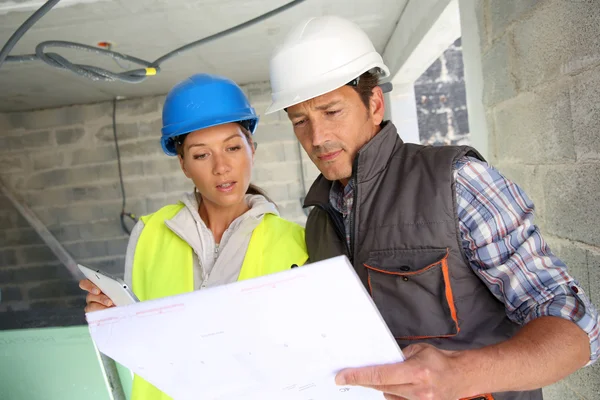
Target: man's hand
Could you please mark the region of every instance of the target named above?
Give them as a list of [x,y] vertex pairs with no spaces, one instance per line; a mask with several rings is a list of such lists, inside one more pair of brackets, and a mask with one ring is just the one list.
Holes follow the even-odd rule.
[[405,362],[393,364],[359,368],[346,369],[339,372],[336,377],[336,384],[341,385],[355,385],[373,388],[384,393],[384,397],[389,400],[405,399],[410,400],[455,400],[466,394],[460,392],[466,390],[465,377],[457,361],[458,352],[440,350],[430,345],[422,344],[416,344],[407,347],[403,352],[406,358]]
[[590,358],[590,343],[587,334],[571,321],[556,317],[543,316],[526,324],[512,339],[489,346],[477,349],[453,352],[440,350],[430,345],[420,344],[408,346],[404,351],[407,360],[402,363],[344,370],[337,373],[336,382],[340,385],[355,385],[373,388],[384,392],[386,399],[429,400],[453,400],[471,397],[486,393],[533,390],[555,383],[585,365]]

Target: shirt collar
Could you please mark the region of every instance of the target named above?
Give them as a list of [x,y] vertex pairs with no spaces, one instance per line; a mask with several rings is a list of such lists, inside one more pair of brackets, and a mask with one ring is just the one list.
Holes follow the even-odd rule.
[[334,181],[332,184],[329,195],[329,201],[332,207],[338,212],[343,214],[347,214],[350,210],[346,210],[346,199],[351,196],[353,196],[354,186],[353,179],[350,179],[347,185],[343,186],[339,181]]

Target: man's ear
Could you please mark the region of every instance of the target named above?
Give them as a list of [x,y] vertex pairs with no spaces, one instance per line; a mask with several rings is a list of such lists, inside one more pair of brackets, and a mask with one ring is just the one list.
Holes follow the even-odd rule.
[[372,91],[372,95],[369,103],[370,107],[369,111],[375,125],[380,125],[384,119],[385,109],[385,104],[384,95],[382,89],[377,85]]
[[186,168],[185,167],[184,160],[182,156],[178,154],[178,158],[180,163],[180,166],[183,172],[187,178],[191,179],[191,178]]

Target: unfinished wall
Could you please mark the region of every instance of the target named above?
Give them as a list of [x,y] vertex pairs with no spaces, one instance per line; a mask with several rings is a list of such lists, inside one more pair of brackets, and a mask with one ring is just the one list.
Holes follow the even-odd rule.
[[[33,210],[77,262],[97,267],[118,275],[123,271],[124,255],[128,238],[120,227],[121,195],[112,125],[112,102],[29,112],[0,114],[0,176]],[[12,206],[6,198],[0,196],[0,326],[13,326],[13,319],[32,320],[28,325],[56,325],[83,321],[84,296],[66,270]],[[168,203],[176,201],[184,191],[190,191],[193,187],[180,170],[177,159],[163,155],[159,142],[163,96],[119,101],[117,107],[117,128],[127,200],[127,211],[140,215],[149,213]],[[258,143],[253,182],[264,188],[280,208],[283,217],[303,224],[305,219],[300,200],[303,196],[300,174],[299,149],[289,121],[276,115],[262,116],[255,138]],[[244,87],[257,111],[262,113],[270,101],[268,84],[255,84]],[[317,170],[304,154],[304,170],[307,189],[317,174]]]
[[[600,206],[597,196],[600,191],[600,44],[598,33],[600,22],[600,5],[597,1],[533,0],[475,0],[479,28],[484,80],[483,97],[489,130],[489,151],[491,160],[498,168],[525,188],[536,204],[537,222],[551,247],[568,265],[572,274],[578,279],[596,306],[600,306]],[[600,399],[600,364],[583,370],[566,380],[545,390],[546,399]]]
[[464,76],[464,69],[462,55],[462,43],[460,37],[451,45],[442,54],[415,82],[414,87],[416,106],[418,116],[419,134],[421,143],[432,145],[464,145],[469,144],[469,128]]

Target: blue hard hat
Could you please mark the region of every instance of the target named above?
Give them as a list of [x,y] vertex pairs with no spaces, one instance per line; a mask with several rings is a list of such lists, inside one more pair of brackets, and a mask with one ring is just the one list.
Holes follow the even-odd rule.
[[241,88],[233,81],[224,77],[208,74],[195,74],[174,86],[167,95],[163,109],[162,118],[163,123],[161,143],[164,153],[173,156],[177,155],[173,138],[201,129],[233,122],[241,122],[253,135],[259,118]]

